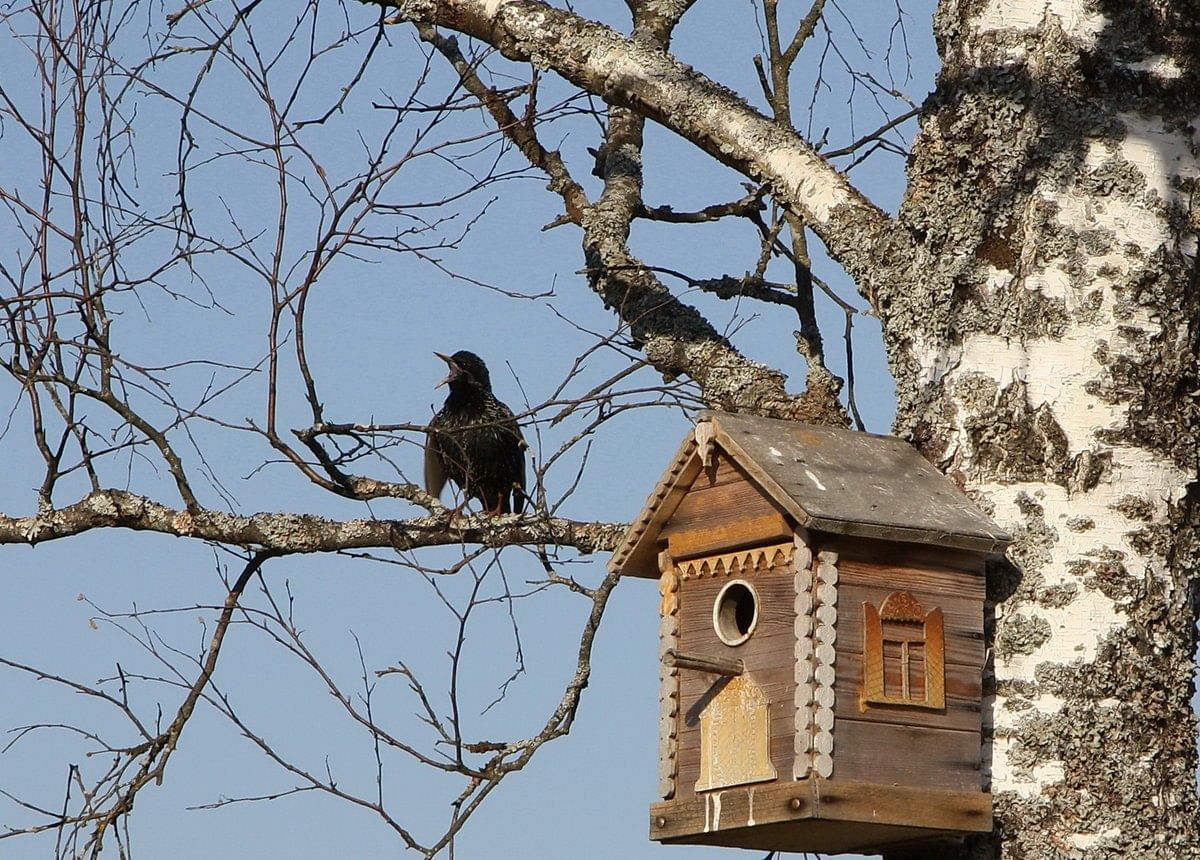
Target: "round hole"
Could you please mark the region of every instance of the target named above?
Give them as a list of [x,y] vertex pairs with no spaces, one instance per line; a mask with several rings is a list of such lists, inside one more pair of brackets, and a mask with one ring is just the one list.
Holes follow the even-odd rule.
[[731,647],[744,643],[754,631],[758,620],[758,605],[757,594],[750,584],[740,579],[727,583],[719,594],[714,604],[713,615],[714,628],[720,640]]

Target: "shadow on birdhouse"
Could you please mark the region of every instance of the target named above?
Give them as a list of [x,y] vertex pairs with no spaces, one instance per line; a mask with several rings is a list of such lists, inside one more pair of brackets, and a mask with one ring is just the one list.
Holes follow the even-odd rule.
[[662,801],[650,806],[650,837],[660,841],[788,851],[870,851],[928,839],[992,830],[991,797],[984,789],[981,765],[984,561],[1010,538],[902,439],[746,416],[706,412],[679,452],[609,564],[624,575],[658,579],[661,595],[659,788]]

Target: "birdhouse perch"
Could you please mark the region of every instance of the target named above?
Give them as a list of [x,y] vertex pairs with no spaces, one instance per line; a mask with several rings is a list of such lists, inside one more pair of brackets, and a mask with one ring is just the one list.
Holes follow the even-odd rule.
[[658,841],[789,851],[871,851],[934,837],[991,831],[991,802],[981,771],[984,562],[1010,539],[910,446],[896,438],[725,413],[706,413],[680,450],[609,564],[624,575],[658,579],[661,594],[659,800],[650,807],[650,835]]

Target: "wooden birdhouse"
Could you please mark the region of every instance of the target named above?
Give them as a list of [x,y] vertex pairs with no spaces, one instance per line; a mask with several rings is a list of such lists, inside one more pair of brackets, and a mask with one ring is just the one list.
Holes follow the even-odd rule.
[[981,769],[981,685],[983,669],[984,562],[1010,539],[914,449],[900,439],[746,416],[707,412],[685,442],[609,564],[624,575],[659,579],[661,596],[659,801],[650,807],[650,837],[660,841],[788,851],[874,851],[900,843],[992,830],[991,795],[985,791]]

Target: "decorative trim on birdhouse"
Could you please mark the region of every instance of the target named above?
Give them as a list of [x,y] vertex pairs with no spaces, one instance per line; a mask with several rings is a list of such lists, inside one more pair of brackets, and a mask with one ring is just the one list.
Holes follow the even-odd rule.
[[815,608],[814,689],[814,768],[818,776],[829,779],[833,771],[835,683],[837,584],[838,580],[837,553],[832,551],[820,551],[816,569]]
[[694,430],[694,437],[702,464],[706,468],[711,465],[714,451],[714,445],[715,431],[711,421],[699,421]]
[[745,576],[755,572],[764,572],[778,566],[784,566],[791,562],[795,547],[792,543],[761,547],[729,553],[708,556],[676,562],[682,580],[723,576],[738,575]]
[[813,600],[813,588],[812,553],[802,534],[796,533],[794,540],[795,595],[794,610],[795,614],[794,695],[794,750],[793,779],[803,779],[809,777],[812,767],[812,753],[814,737],[813,688],[814,662],[814,627],[811,612]]
[[660,720],[659,743],[659,794],[664,799],[674,798],[677,772],[679,685],[679,669],[665,658],[677,648],[679,635],[679,576],[668,554],[664,551],[660,556],[661,575],[660,582],[660,592],[662,596],[660,626]]
[[898,705],[939,710],[945,708],[945,671],[944,618],[940,606],[927,612],[909,592],[892,592],[879,608],[868,602],[863,602],[864,622],[863,684],[859,708],[865,712],[872,705]]
[[775,780],[778,774],[771,761],[770,748],[770,703],[758,685],[749,676],[741,675],[723,681],[720,691],[706,706],[700,716],[700,776],[695,785],[695,792]]
[[[658,482],[642,510],[632,524],[625,538],[613,553],[608,565],[611,570],[620,570],[633,561],[634,554],[645,538],[649,539],[651,534],[656,538],[659,530],[684,494],[690,482],[699,472],[702,466],[699,457],[694,456],[698,450],[694,432],[685,438],[670,465]],[[647,547],[643,559],[649,565],[653,564],[654,556]]]

